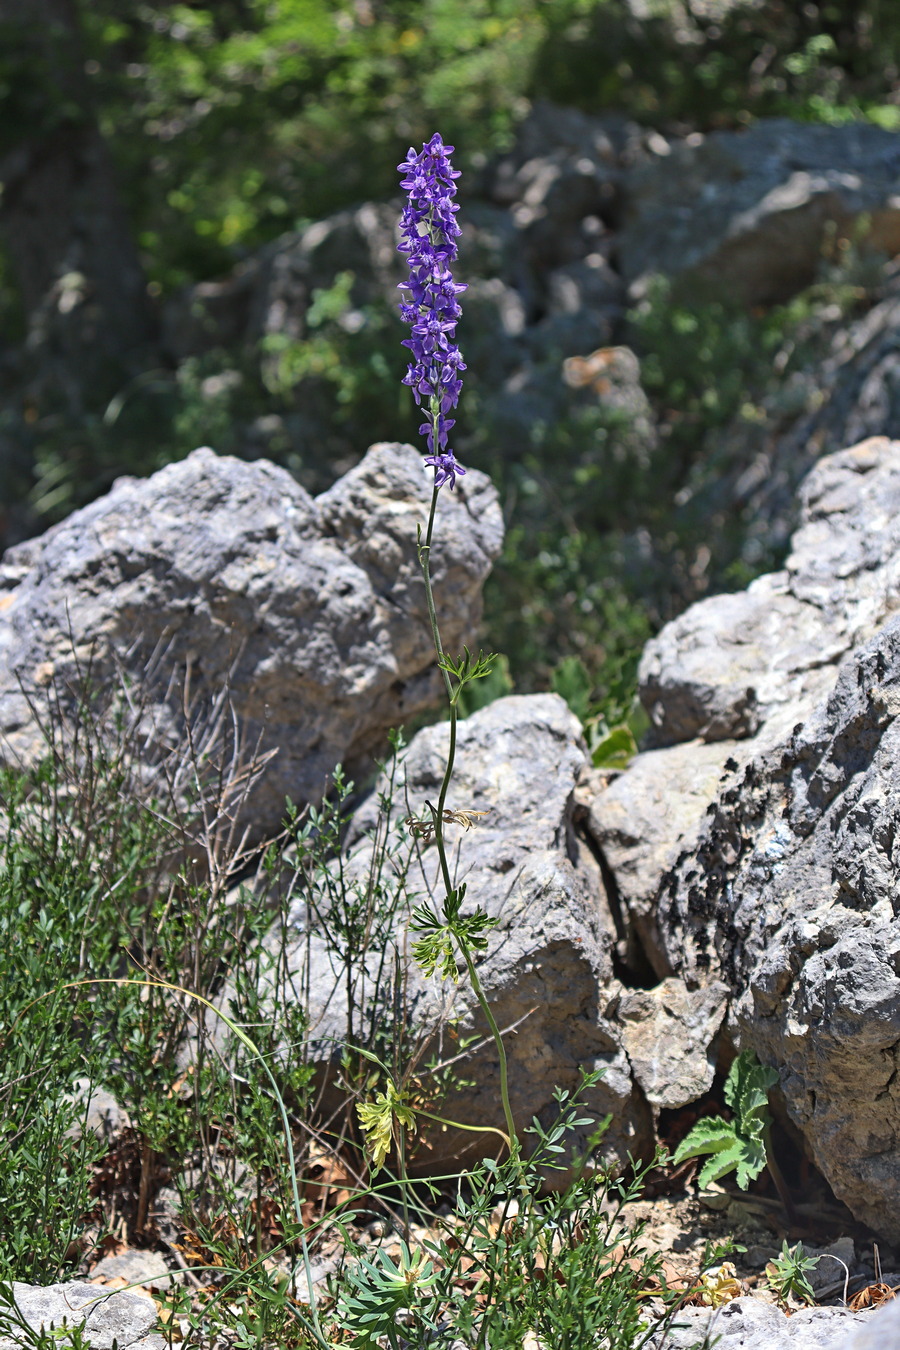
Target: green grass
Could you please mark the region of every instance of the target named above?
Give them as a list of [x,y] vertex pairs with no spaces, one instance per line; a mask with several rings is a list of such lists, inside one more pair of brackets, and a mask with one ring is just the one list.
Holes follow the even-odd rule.
[[[400,1186],[396,1148],[388,1147],[385,1169],[375,1175],[359,1133],[356,1103],[369,1100],[419,1053],[407,1030],[393,946],[411,904],[405,873],[413,854],[409,834],[391,824],[401,809],[391,786],[382,796],[373,867],[356,883],[339,864],[341,833],[352,787],[336,774],[334,795],[321,809],[290,814],[282,837],[250,849],[235,847],[236,834],[201,823],[225,817],[224,803],[237,800],[208,738],[194,767],[205,807],[183,794],[188,752],[160,765],[155,778],[139,771],[135,738],[139,714],[86,695],[72,727],[52,712],[43,764],[0,778],[0,1206],[5,1217],[0,1279],[44,1284],[89,1271],[109,1238],[171,1251],[172,1232],[154,1219],[161,1185],[181,1196],[168,1221],[204,1289],[183,1285],[166,1297],[191,1338],[226,1332],[240,1347],[366,1345],[365,1310],[375,1307],[386,1325],[402,1304],[406,1344],[425,1347],[435,1327],[450,1325],[466,1345],[518,1350],[527,1330],[574,1349],[586,1327],[618,1350],[640,1345],[649,1325],[641,1292],[658,1268],[624,1224],[623,1207],[641,1190],[642,1170],[620,1177],[595,1168],[589,1154],[572,1173],[569,1130],[585,1125],[577,1101],[560,1094],[556,1122],[533,1129],[530,1160],[486,1161],[460,1176]],[[381,988],[351,1002],[339,1069],[344,1099],[326,1103],[308,1052],[308,1018],[301,984],[288,959],[287,909],[302,902],[330,941],[340,978],[356,988],[361,965],[381,953]],[[407,1240],[414,1274],[404,1278],[401,1303],[386,1253],[365,1264],[360,1240],[376,1216],[393,1241]],[[293,1296],[305,1288],[304,1248],[342,1253],[317,1319]],[[93,1085],[111,1091],[131,1121],[110,1139],[85,1127],[85,1112]],[[439,1102],[448,1076],[432,1083],[421,1055],[414,1074],[416,1109]],[[545,1196],[543,1182],[556,1167],[563,1185]]]

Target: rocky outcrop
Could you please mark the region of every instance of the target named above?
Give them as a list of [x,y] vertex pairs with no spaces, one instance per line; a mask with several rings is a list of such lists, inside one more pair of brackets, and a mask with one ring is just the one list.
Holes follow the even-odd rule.
[[[588,1104],[598,1117],[613,1113],[607,1145],[621,1156],[648,1148],[651,1138],[650,1114],[639,1090],[634,1091],[628,1058],[613,1015],[622,989],[613,973],[614,927],[597,864],[573,827],[574,790],[587,761],[579,723],[558,696],[549,694],[501,698],[460,724],[455,774],[448,805],[457,810],[487,812],[471,830],[448,825],[453,881],[467,884],[466,906],[482,906],[497,923],[477,971],[500,1028],[507,1029],[511,1097],[518,1125],[524,1129],[535,1115],[546,1122],[552,1116],[554,1087],[574,1088],[581,1069],[606,1071]],[[347,994],[342,960],[324,943],[322,924],[298,909],[293,918],[303,932],[291,958],[297,968],[309,962],[308,975],[296,984],[310,990],[311,1033],[320,1064],[336,1054],[347,1033]],[[406,996],[415,1025],[428,1031],[452,1018],[460,1035],[486,1032],[464,973],[459,986],[424,980],[407,957]],[[489,1040],[459,1068],[466,1089],[452,1092],[440,1113],[465,1123],[502,1128],[495,1049]],[[436,801],[449,744],[447,723],[420,731],[407,751],[397,794],[413,814],[425,817],[425,800]],[[372,839],[385,779],[353,819],[343,867],[344,881],[372,876]],[[409,873],[410,903],[442,899],[435,844],[422,845]],[[469,1151],[484,1151],[484,1138],[451,1130],[432,1133],[418,1165],[430,1166]],[[408,905],[397,910],[389,943],[408,953]],[[373,948],[371,959],[358,971],[354,997],[360,997],[364,978],[374,999],[375,971],[384,958]],[[391,870],[400,871],[409,846],[407,834]]]
[[745,594],[702,601],[648,644],[641,666],[642,693],[660,748],[641,755],[590,807],[589,827],[611,870],[620,901],[659,977],[680,979],[690,990],[729,988],[731,1034],[778,1069],[785,1106],[823,1173],[850,1209],[894,1242],[900,1235],[900,927],[897,920],[898,748],[900,701],[900,444],[881,437],[821,461],[803,486],[800,527],[783,573],[760,579]]
[[[110,493],[42,536],[7,552],[0,573],[0,749],[6,762],[30,762],[44,752],[40,713],[51,697],[71,713],[87,679],[94,690],[130,684],[130,703],[144,706],[146,754],[151,762],[182,743],[186,703],[198,718],[226,688],[249,751],[276,752],[244,809],[256,833],[277,831],[287,795],[297,802],[318,800],[336,763],[357,761],[377,746],[388,730],[437,703],[440,693],[416,551],[416,527],[425,523],[432,490],[420,454],[407,446],[383,444],[372,448],[356,468],[315,500],[285,471],[265,462],[246,463],[202,449],[146,480],[121,480]],[[455,491],[442,493],[433,567],[442,627],[452,649],[472,641],[479,624],[482,584],[501,546],[502,524],[495,491],[483,474],[471,470]]]
[[697,134],[630,172],[621,184],[625,203],[617,252],[623,275],[637,294],[653,272],[682,278],[750,304],[768,304],[786,300],[814,280],[829,227],[847,238],[859,222],[871,246],[891,257],[900,250],[900,209],[897,194],[900,177],[900,137],[864,122],[840,126],[802,125],[783,118],[761,121],[746,131]]

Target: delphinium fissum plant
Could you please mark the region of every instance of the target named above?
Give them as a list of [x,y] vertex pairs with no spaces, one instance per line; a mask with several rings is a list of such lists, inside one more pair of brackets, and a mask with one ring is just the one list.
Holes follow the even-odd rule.
[[[425,418],[419,429],[427,443],[426,465],[435,471],[426,531],[419,529],[417,543],[434,646],[449,705],[449,746],[446,765],[436,805],[428,803],[429,818],[408,823],[418,838],[435,838],[445,898],[438,908],[422,904],[413,911],[410,928],[419,935],[412,951],[423,973],[458,980],[462,963],[494,1040],[499,1060],[500,1090],[510,1151],[516,1153],[518,1146],[509,1096],[506,1057],[500,1031],[483,991],[475,965],[474,955],[485,950],[492,921],[481,908],[463,915],[465,884],[453,887],[443,831],[450,822],[469,827],[476,812],[448,810],[447,797],[454,769],[460,694],[468,684],[490,673],[493,657],[474,656],[466,649],[457,660],[444,651],[438,624],[431,577],[431,555],[440,489],[453,489],[466,472],[448,442],[455,421],[450,415],[459,401],[465,364],[455,334],[461,310],[458,297],[466,286],[454,280],[450,267],[457,255],[456,180],[459,176],[450,159],[454,146],[445,145],[436,133],[418,154],[412,147],[399,167],[407,200],[402,214],[400,251],[407,255],[409,274],[399,312],[412,331],[404,343],[412,357],[404,378]],[[390,1091],[360,1107],[361,1120],[378,1161],[384,1160],[386,1139],[393,1134],[402,1150],[402,1127],[414,1125],[414,1117]]]
[[[547,1199],[538,1199],[550,1172],[571,1175],[572,1160],[567,1138],[594,1122],[582,1116],[579,1096],[595,1087],[600,1073],[585,1074],[576,1094],[556,1093],[557,1119],[548,1129],[536,1119],[527,1131],[534,1139],[526,1157],[513,1119],[503,1038],[480,982],[475,959],[486,950],[493,921],[482,908],[464,907],[466,885],[453,886],[445,842],[446,825],[473,826],[479,813],[447,801],[455,764],[460,695],[469,684],[490,672],[492,657],[467,651],[455,660],[443,649],[430,575],[437,506],[442,489],[452,490],[465,473],[448,442],[465,367],[455,338],[462,287],[451,276],[458,234],[452,149],[435,134],[418,154],[412,148],[400,168],[408,198],[401,220],[401,251],[408,255],[409,278],[400,311],[412,330],[406,344],[412,356],[405,379],[425,417],[420,430],[427,440],[426,465],[434,470],[430,510],[417,542],[436,657],[449,704],[449,737],[446,765],[436,804],[426,801],[427,814],[405,822],[419,842],[435,842],[439,861],[438,901],[413,908],[414,958],[425,975],[455,981],[467,976],[495,1044],[508,1155],[502,1163],[488,1157],[460,1179],[450,1238],[437,1231],[413,1247],[407,1222],[398,1260],[381,1248],[360,1252],[337,1293],[336,1322],[357,1350],[374,1350],[383,1345],[411,1350],[451,1340],[483,1350],[519,1350],[529,1331],[559,1350],[579,1350],[602,1339],[610,1350],[633,1350],[650,1336],[640,1290],[659,1264],[641,1250],[638,1233],[626,1233],[620,1221],[622,1206],[641,1192],[643,1169],[638,1165],[630,1183],[591,1171],[584,1157],[571,1180]],[[419,1113],[404,1086],[389,1074],[386,1088],[357,1105],[374,1172],[384,1166],[393,1147],[407,1214],[404,1132],[415,1129]]]

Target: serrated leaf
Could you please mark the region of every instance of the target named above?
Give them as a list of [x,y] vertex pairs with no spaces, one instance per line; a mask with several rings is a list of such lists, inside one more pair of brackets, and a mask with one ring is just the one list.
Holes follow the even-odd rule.
[[730,1147],[736,1140],[734,1126],[720,1117],[700,1119],[678,1146],[673,1157],[673,1164],[678,1164],[690,1158],[707,1153],[717,1153]]
[[761,1139],[743,1139],[740,1159],[737,1164],[736,1179],[739,1186],[742,1190],[746,1190],[750,1182],[758,1177],[766,1165],[766,1154],[764,1145]]
[[727,1078],[724,1091],[725,1099],[735,1114],[739,1133],[757,1136],[768,1122],[768,1092],[778,1081],[777,1071],[760,1063],[754,1052],[746,1051],[738,1055],[732,1065]]
[[731,1147],[713,1154],[704,1165],[697,1179],[701,1187],[705,1187],[725,1176],[739,1166],[742,1153],[742,1141],[733,1136]]

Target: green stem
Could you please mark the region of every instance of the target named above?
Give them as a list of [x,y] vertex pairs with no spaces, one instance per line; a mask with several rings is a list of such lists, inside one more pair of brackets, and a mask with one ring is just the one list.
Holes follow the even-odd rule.
[[510,1141],[511,1155],[518,1153],[519,1143],[511,1108],[508,1083],[508,1067],[505,1049],[500,1031],[484,993],[469,950],[463,942],[458,944],[465,960],[470,981],[493,1036],[498,1055],[501,1099]]
[[[430,572],[430,555],[439,489],[436,485],[433,491],[426,533],[425,543],[419,547],[419,561],[422,568],[425,582],[427,606],[435,650],[439,661],[443,661],[444,655],[437,618]],[[448,672],[442,668],[442,673],[449,704],[454,707],[454,693]]]
[[[465,943],[457,938],[457,944],[465,961],[472,988],[487,1022],[497,1050],[499,1065],[501,1098],[510,1144],[511,1155],[519,1153],[519,1144],[509,1097],[507,1056],[500,1031],[483,991],[470,951]],[[443,812],[455,762],[457,731],[457,709],[455,696],[448,672],[441,666],[450,709],[450,736],[447,761],[436,810],[432,808],[436,842],[444,886],[448,894],[453,890],[443,834]],[[440,662],[444,656],[436,612],[430,570],[430,555],[439,489],[436,485],[433,491],[424,545],[419,546],[419,559],[424,578],[427,604],[435,650]],[[435,446],[437,443],[437,412],[432,409]]]
[[403,1123],[399,1121],[397,1139],[398,1170],[401,1194],[401,1203],[404,1241],[409,1245],[410,1235],[409,1179],[407,1174],[405,1141]]

